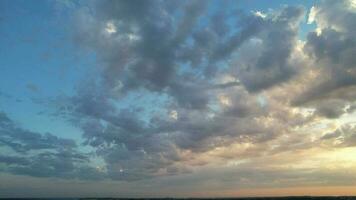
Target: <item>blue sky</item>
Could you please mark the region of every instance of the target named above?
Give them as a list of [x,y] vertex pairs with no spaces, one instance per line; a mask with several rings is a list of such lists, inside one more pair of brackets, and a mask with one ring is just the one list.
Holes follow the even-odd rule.
[[[55,5],[57,2],[44,1],[37,3],[26,1],[1,1],[3,10],[1,27],[2,26],[1,48],[2,56],[1,63],[2,69],[1,88],[1,92],[12,98],[2,98],[1,104],[2,108],[15,118],[18,122],[31,129],[42,132],[57,132],[63,134],[67,137],[73,137],[73,134],[67,132],[79,132],[73,128],[69,126],[64,122],[49,116],[50,112],[47,108],[35,103],[36,99],[40,100],[48,98],[55,98],[55,96],[73,94],[75,86],[95,60],[95,56],[83,54],[81,57],[79,50],[72,45],[70,37],[70,28],[68,22],[70,18],[70,14],[65,6]],[[47,125],[43,125],[44,120]],[[40,115],[43,111],[44,115]]]
[[[45,190],[50,190],[50,196],[56,196],[72,187],[78,190],[68,192],[69,196],[141,196],[204,196],[204,191],[213,196],[257,196],[273,188],[274,194],[295,194],[281,187],[296,188],[311,186],[308,194],[319,194],[316,188],[331,187],[335,194],[351,194],[349,187],[356,184],[351,177],[345,177],[344,170],[356,170],[356,160],[352,159],[347,167],[342,164],[355,147],[354,122],[356,75],[353,55],[355,51],[354,21],[356,3],[351,0],[337,1],[155,1],[40,1],[2,0],[0,6],[0,149],[5,153],[0,153],[0,176],[5,180],[12,180],[9,186],[0,183],[0,197],[13,196],[19,187],[28,196],[43,196]],[[84,191],[93,187],[103,190],[97,194]],[[48,185],[49,181],[62,184],[58,189]],[[149,183],[163,191],[144,186]],[[33,183],[40,189],[26,187]],[[288,158],[295,158],[296,166],[290,167],[294,162]],[[336,156],[328,159],[327,154]],[[177,185],[183,182],[187,187]]]

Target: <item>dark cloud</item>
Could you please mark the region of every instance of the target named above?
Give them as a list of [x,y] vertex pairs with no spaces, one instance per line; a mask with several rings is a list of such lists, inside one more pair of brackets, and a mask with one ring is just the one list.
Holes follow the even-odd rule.
[[12,156],[0,155],[0,163],[5,163],[7,165],[26,165],[30,163],[27,159],[22,157]]
[[19,175],[27,175],[37,177],[54,177],[70,179],[74,179],[76,178],[84,180],[92,180],[101,179],[105,178],[105,173],[99,171],[93,167],[88,166],[88,156],[84,155],[71,151],[59,151],[61,152],[51,153],[52,152],[41,153],[28,159],[26,164],[20,164],[13,166],[9,166],[7,170],[11,173]]
[[[3,153],[0,154],[0,163],[5,164],[5,168],[1,168],[1,170],[15,174],[28,175],[38,177],[50,177],[71,178],[92,179],[96,179],[105,177],[105,174],[98,171],[89,165],[89,156],[78,151],[74,140],[60,138],[49,133],[43,134],[38,133],[23,129],[7,117],[6,113],[0,112],[0,148],[2,148]],[[90,174],[83,173],[83,170],[87,171],[91,170]]]
[[30,150],[53,149],[71,149],[76,147],[74,140],[60,138],[56,136],[49,133],[44,134],[44,135],[26,130],[19,127],[12,121],[3,113],[1,113],[0,118],[0,142],[11,148],[15,151],[19,152],[24,153],[28,152]]
[[332,100],[326,100],[322,101],[316,105],[317,112],[316,113],[316,114],[327,117],[328,118],[337,118],[341,116],[343,114],[347,112],[346,109],[347,102],[346,102],[342,100],[334,99],[330,99]]
[[237,76],[249,91],[255,92],[263,89],[268,88],[290,79],[298,70],[299,66],[294,63],[290,63],[289,59],[296,45],[297,40],[298,26],[304,13],[303,8],[299,7],[287,7],[280,11],[264,18],[255,16],[260,22],[259,24],[260,28],[256,35],[255,33],[252,39],[241,48],[236,63],[234,63]]
[[[356,83],[355,59],[356,45],[355,28],[354,30],[356,15],[352,10],[350,1],[323,1],[319,4],[313,7],[312,10],[318,29],[314,32],[310,32],[307,37],[307,41],[304,50],[314,61],[314,67],[321,71],[316,78],[299,97],[294,100],[294,104],[300,105],[312,102],[317,102],[325,98],[334,99],[329,101],[331,104],[322,108],[332,107],[337,100],[341,99],[345,100],[345,106],[353,102],[355,98],[352,91]],[[330,114],[325,113],[325,109],[321,109],[320,113],[335,117],[341,114],[340,110],[336,113],[333,111],[326,111]],[[343,95],[340,93],[350,93],[350,95]]]

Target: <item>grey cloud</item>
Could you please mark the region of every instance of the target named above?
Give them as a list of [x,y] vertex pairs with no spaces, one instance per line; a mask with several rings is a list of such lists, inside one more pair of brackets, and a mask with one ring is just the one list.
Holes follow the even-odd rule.
[[75,142],[72,140],[59,138],[49,133],[43,135],[20,128],[3,113],[2,114],[0,124],[0,142],[7,145],[16,151],[25,153],[30,150],[51,149],[66,149],[75,148],[76,146]]
[[326,141],[330,140],[334,142],[333,145],[336,147],[352,147],[356,145],[356,129],[355,124],[346,124],[340,127],[336,130],[334,132],[328,133],[321,137],[321,141]]
[[10,156],[0,155],[0,163],[5,163],[7,165],[25,165],[29,164],[29,161],[26,159],[22,157],[14,156]]
[[93,167],[87,165],[88,161],[88,157],[84,155],[75,152],[65,151],[60,151],[62,152],[52,153],[48,152],[39,154],[35,156],[29,157],[29,158],[26,164],[20,164],[13,166],[9,166],[7,170],[8,172],[19,175],[27,175],[37,177],[55,177],[69,179],[74,179],[76,178],[84,180],[92,180],[101,179],[105,178],[105,174],[97,170]]
[[[319,29],[319,33],[315,32],[310,32],[307,37],[307,42],[304,48],[305,51],[314,61],[315,68],[320,68],[321,72],[314,82],[297,98],[294,100],[294,104],[301,105],[313,101],[318,101],[323,98],[334,98],[336,97],[332,94],[345,88],[344,93],[349,87],[352,91],[352,86],[356,85],[355,67],[356,39],[354,30],[356,15],[349,6],[349,1],[323,1],[314,8],[315,14],[315,21]],[[339,98],[343,98],[345,96],[340,94]],[[350,101],[349,97],[344,99]]]
[[213,87],[212,85],[212,89],[224,89],[236,86],[240,86],[242,84],[238,81],[230,81],[232,82],[223,83],[214,85]]
[[[73,140],[60,138],[49,133],[42,134],[23,129],[10,119],[9,119],[5,113],[0,112],[0,147],[5,149],[8,155],[0,154],[0,163],[4,163],[5,167],[0,170],[11,173],[39,177],[79,178],[84,179],[97,179],[99,176],[94,173],[100,174],[100,177],[105,177],[105,174],[99,172],[94,168],[90,166],[88,154],[78,152],[76,143]],[[90,175],[85,175],[81,170],[92,171]]]
[[295,46],[297,41],[298,25],[304,13],[303,8],[297,7],[287,7],[279,12],[265,18],[255,17],[261,19],[260,29],[249,42],[242,46],[242,48],[238,51],[240,55],[234,64],[237,76],[245,87],[250,91],[254,92],[271,87],[287,80],[297,73],[299,65],[297,66],[293,63],[289,63],[288,61]]
[[341,133],[339,131],[335,131],[337,132],[328,133],[321,137],[321,140],[325,140],[329,139],[336,138],[339,136],[340,136]]
[[317,112],[315,113],[328,118],[337,118],[341,116],[343,114],[347,112],[346,109],[347,102],[343,101],[344,100],[333,99],[331,100],[326,100],[319,102],[316,106]]
[[[156,1],[140,3],[136,1],[100,1],[94,13],[78,12],[77,43],[95,50],[100,63],[100,71],[99,78],[79,89],[76,95],[67,98],[59,108],[70,121],[83,130],[84,145],[89,145],[94,148],[97,155],[105,160],[108,177],[119,180],[136,180],[163,175],[173,175],[179,173],[187,173],[191,171],[178,166],[187,159],[182,152],[186,151],[196,154],[207,152],[215,148],[241,141],[253,143],[264,143],[290,131],[292,127],[302,125],[307,121],[307,117],[290,113],[289,109],[270,106],[261,106],[257,101],[256,93],[287,81],[299,72],[298,66],[289,60],[296,46],[299,21],[305,12],[299,7],[284,7],[278,11],[269,13],[266,18],[240,12],[222,13],[210,16],[206,4],[200,1],[184,2],[173,6],[166,2]],[[159,108],[147,114],[144,109],[138,109],[125,105],[128,97],[143,91],[150,95],[162,95],[163,103],[142,106]],[[232,73],[234,81],[221,81],[220,76]],[[229,103],[220,103],[219,95],[227,96]],[[263,123],[263,119],[273,118],[273,124]],[[216,28],[220,22],[223,30]],[[172,117],[166,113],[176,112]],[[109,24],[110,31],[105,31]]]
[[[304,123],[303,116],[289,116],[285,115],[285,110],[275,110],[275,108],[263,107],[259,106],[255,98],[249,95],[247,91],[242,88],[236,88],[228,93],[227,97],[231,98],[231,105],[220,112],[209,118],[209,110],[192,110],[174,106],[170,109],[176,109],[178,115],[177,119],[173,120],[161,115],[151,118],[149,122],[145,122],[141,121],[139,116],[140,110],[119,110],[107,118],[102,114],[93,116],[81,113],[80,117],[81,121],[81,127],[84,133],[85,144],[95,147],[97,155],[102,157],[106,162],[109,177],[119,180],[126,180],[130,181],[150,178],[161,175],[174,175],[173,170],[177,164],[187,159],[181,152],[187,150],[196,153],[202,153],[218,147],[228,145],[240,140],[245,142],[260,143],[272,140],[289,129],[289,126],[297,126]],[[265,125],[253,118],[257,117],[268,116],[273,115],[276,123],[269,125]],[[177,170],[176,172],[187,173],[191,170]]]
[[11,122],[7,115],[3,112],[0,112],[0,122],[1,124],[6,123],[7,123]]
[[[200,28],[202,22],[200,18],[206,13],[204,2],[200,1],[184,2],[173,11],[168,12],[168,5],[162,2],[151,2],[139,3],[135,1],[104,1],[99,3],[96,17],[90,15],[84,19],[93,18],[87,26],[78,30],[80,35],[80,43],[95,49],[103,63],[102,75],[104,79],[105,90],[123,93],[143,87],[151,91],[166,92],[176,100],[178,104],[194,109],[203,109],[209,101],[209,99],[199,85],[213,85],[209,77],[221,70],[217,66],[223,64],[232,59],[237,49],[248,40],[254,37],[261,38],[264,42],[260,53],[254,66],[243,68],[244,63],[237,64],[239,69],[237,75],[248,90],[255,91],[272,86],[289,79],[297,70],[297,66],[291,66],[287,61],[295,43],[295,39],[297,32],[297,26],[304,10],[298,7],[287,7],[266,19],[257,16],[240,13],[233,13],[226,15],[220,15],[208,16],[208,24],[204,28]],[[222,16],[229,17],[234,20],[239,30],[236,34],[226,27],[229,34],[219,33],[218,29],[213,29],[217,22]],[[105,25],[110,22],[116,26],[117,32],[105,36]],[[186,84],[186,75],[195,78],[189,80],[190,84]],[[202,77],[195,76],[196,70],[201,71]],[[180,11],[184,15],[180,18],[174,16]],[[130,40],[127,35],[137,38]],[[182,96],[182,91],[189,95]],[[122,89],[116,91],[117,87]],[[135,10],[130,11],[134,6]],[[183,65],[187,67],[185,71]],[[180,70],[184,70],[181,74]]]
[[170,91],[173,97],[175,97],[178,104],[179,105],[186,108],[193,109],[205,109],[209,101],[208,93],[207,92],[202,84],[205,84],[205,82],[196,83],[198,82],[194,82],[192,83],[181,83],[172,85]]
[[[122,35],[134,34],[141,39],[137,41],[131,41],[124,37],[118,42],[113,45],[110,45],[112,49],[106,47],[105,42],[105,38],[100,37],[101,30],[95,30],[94,34],[99,34],[97,38],[93,38],[93,46],[99,48],[104,48],[101,54],[102,58],[107,61],[108,66],[104,71],[104,76],[109,85],[115,85],[120,73],[125,70],[129,71],[131,77],[123,83],[125,88],[137,87],[144,84],[149,88],[155,90],[162,89],[167,85],[175,71],[174,54],[175,49],[180,41],[185,38],[185,32],[189,30],[191,26],[189,23],[194,22],[194,19],[184,20],[181,25],[186,27],[182,32],[172,37],[173,29],[171,19],[165,15],[165,7],[164,3],[156,1],[146,2],[145,3],[133,1],[104,1],[99,3],[98,8],[98,15],[104,22],[99,28],[105,28],[105,22],[111,20],[117,27],[118,31],[124,31],[114,34],[113,36],[121,34]],[[193,19],[194,17],[194,11],[196,6],[194,3],[186,9],[190,9]],[[131,53],[127,54],[121,50]]]

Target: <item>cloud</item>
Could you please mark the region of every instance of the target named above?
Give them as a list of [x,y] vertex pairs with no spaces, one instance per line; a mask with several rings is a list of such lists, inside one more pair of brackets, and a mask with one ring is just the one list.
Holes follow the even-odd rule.
[[[228,172],[232,177],[240,173],[239,180],[224,175],[222,181],[251,185],[262,182],[261,177],[266,174],[267,180],[260,185],[268,185],[268,181],[277,181],[280,185],[300,183],[299,175],[307,176],[312,175],[311,182],[320,180],[323,173],[316,173],[304,165],[301,170],[286,170],[286,165],[281,164],[276,167],[272,162],[276,160],[290,164],[299,152],[306,152],[327,146],[340,148],[352,146],[353,135],[344,133],[334,133],[323,136],[324,132],[316,124],[329,122],[323,118],[334,119],[353,113],[355,94],[351,89],[354,85],[354,36],[352,28],[354,13],[348,9],[346,1],[333,2],[326,1],[314,6],[308,22],[315,22],[319,28],[308,34],[306,41],[300,41],[301,22],[305,14],[304,8],[297,6],[286,6],[265,13],[236,11],[227,4],[212,11],[210,2],[194,1],[124,1],[97,1],[87,7],[76,10],[73,28],[75,44],[94,52],[98,62],[95,77],[88,78],[77,87],[73,95],[35,102],[57,107],[54,116],[63,118],[82,131],[82,144],[50,134],[42,134],[21,128],[4,114],[0,114],[0,143],[12,150],[14,155],[0,157],[8,172],[39,177],[51,177],[89,179],[109,179],[125,181],[141,181],[145,179],[170,177],[193,173],[213,164],[225,166],[234,162],[237,167]],[[91,155],[81,152],[81,147],[92,149]],[[341,136],[346,139],[337,145],[332,142]],[[284,180],[274,180],[278,173]],[[211,177],[223,174],[224,169]],[[354,128],[348,128],[346,132],[352,132]],[[95,167],[96,162],[102,163]]]
[[20,128],[3,113],[1,113],[0,121],[1,133],[0,138],[0,142],[6,145],[15,151],[25,153],[30,150],[53,149],[68,149],[75,148],[76,146],[75,142],[72,140],[60,138],[49,133],[43,135]]
[[38,86],[34,84],[30,83],[29,82],[26,86],[27,89],[32,92],[39,92],[40,90]]
[[[108,177],[117,180],[137,180],[192,172],[192,166],[184,164],[193,161],[194,156],[206,153],[218,148],[236,143],[262,144],[274,140],[284,134],[290,133],[296,126],[303,126],[310,118],[297,113],[293,113],[286,102],[281,102],[273,95],[265,97],[262,105],[260,92],[271,89],[289,81],[301,71],[300,62],[296,62],[298,43],[298,28],[304,13],[303,7],[283,7],[279,10],[267,13],[263,16],[218,7],[216,13],[209,13],[209,2],[193,1],[173,2],[149,1],[145,2],[129,1],[101,1],[94,4],[93,12],[86,9],[79,10],[76,16],[75,33],[75,42],[81,46],[95,51],[99,61],[99,77],[78,87],[77,94],[58,102],[59,112],[72,123],[83,130],[84,145],[88,145],[95,149],[95,153],[105,161]],[[156,102],[150,103],[132,97],[141,96],[146,97],[155,96]]]
[[3,163],[4,163],[8,165],[25,165],[29,164],[29,161],[26,159],[21,157],[11,156],[0,155],[0,162]]
[[[254,144],[262,144],[275,139],[281,135],[289,132],[296,126],[303,126],[310,118],[291,111],[286,104],[278,104],[274,97],[265,97],[266,104],[260,105],[259,96],[251,94],[243,87],[224,87],[220,89],[207,89],[210,95],[214,95],[214,99],[204,109],[191,109],[181,104],[167,104],[161,108],[160,114],[142,117],[142,109],[124,108],[120,109],[114,106],[113,102],[109,100],[102,103],[97,102],[100,98],[80,98],[79,102],[77,98],[71,98],[69,107],[74,108],[67,114],[72,122],[83,130],[84,143],[96,149],[96,154],[105,160],[108,177],[117,180],[127,180],[131,181],[155,177],[193,172],[188,165],[183,165],[196,156],[206,153],[217,148],[239,142],[244,142]],[[224,96],[228,104],[221,103],[218,96]],[[252,155],[247,150],[243,155]],[[174,121],[170,113],[174,113]],[[92,112],[93,107],[97,108]],[[82,104],[87,105],[82,108]]]
[[332,145],[338,147],[352,147],[356,145],[356,143],[355,124],[351,123],[352,124],[346,124],[340,127],[336,130],[333,132],[325,134],[321,139],[327,142],[332,142]]
[[[10,119],[2,111],[0,114],[0,147],[3,151],[0,155],[0,163],[5,164],[5,167],[0,168],[3,171],[19,175],[26,175],[38,177],[52,177],[69,178],[92,179],[103,178],[104,174],[99,172],[89,165],[89,156],[77,150],[76,144],[73,140],[60,138],[49,133],[43,134],[38,133],[23,129]],[[87,174],[83,172],[84,170],[92,173]]]
[[346,112],[346,107],[347,103],[345,103],[345,101],[337,99],[333,99],[329,100],[325,100],[321,102],[316,106],[317,112],[316,114],[327,117],[328,118],[337,118],[339,117]]
[[302,8],[298,7],[287,7],[279,12],[271,14],[265,18],[259,17],[261,21],[259,33],[252,36],[238,51],[239,56],[237,56],[236,62],[233,64],[236,66],[234,70],[242,84],[250,91],[257,91],[271,87],[287,80],[297,73],[299,66],[295,63],[291,63],[289,60],[296,45],[297,39],[298,26],[304,13]]
[[[255,91],[272,86],[289,79],[297,70],[297,66],[288,63],[288,59],[294,46],[298,29],[298,24],[303,14],[303,9],[299,7],[287,7],[276,13],[272,13],[269,17],[264,18],[252,14],[234,13],[224,16],[222,9],[218,14],[207,18],[207,25],[201,28],[203,14],[207,12],[205,3],[198,1],[180,3],[172,10],[169,4],[158,2],[139,3],[128,1],[113,2],[105,0],[97,5],[97,17],[83,11],[78,14],[79,26],[78,32],[80,44],[94,48],[103,64],[102,77],[109,91],[115,88],[121,88],[119,92],[130,91],[143,87],[149,90],[163,92],[168,91],[169,95],[175,98],[180,105],[200,109],[208,103],[205,92],[198,85],[212,85],[208,77],[220,70],[217,66],[225,63],[233,58],[238,48],[250,39],[261,40],[259,55],[250,58],[257,61],[248,68],[245,63],[237,63],[237,73],[243,84],[248,90]],[[217,19],[221,21],[224,17],[228,20],[234,20],[239,31],[235,32],[229,28],[225,28],[228,33],[222,34],[215,28]],[[117,28],[117,32],[108,36],[103,35],[103,31],[108,22]],[[180,97],[181,90],[191,90],[192,97]],[[194,76],[195,70],[201,71],[202,77]],[[183,17],[178,19],[175,15],[182,11]],[[127,39],[128,35],[135,35],[136,40]],[[263,74],[263,77],[254,78],[259,74]],[[196,101],[202,101],[198,107]],[[135,11],[129,12],[133,7]]]
[[[322,103],[324,104],[331,103],[330,105],[322,107],[332,107],[335,102],[344,103],[341,107],[346,106],[354,101],[355,97],[352,91],[356,83],[355,62],[354,55],[356,51],[355,46],[355,37],[354,30],[356,15],[353,9],[350,5],[351,1],[323,1],[319,4],[313,7],[311,12],[317,27],[315,31],[308,34],[306,43],[304,48],[306,52],[314,62],[314,68],[320,71],[314,82],[307,86],[306,90],[297,98],[293,102],[298,105],[321,101],[326,98],[331,99]],[[336,116],[342,113],[326,114],[323,110],[318,113]],[[347,91],[352,92],[346,96],[341,94]]]

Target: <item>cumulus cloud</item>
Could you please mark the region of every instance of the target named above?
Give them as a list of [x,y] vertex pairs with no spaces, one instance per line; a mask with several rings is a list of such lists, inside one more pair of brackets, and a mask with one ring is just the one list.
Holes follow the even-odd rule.
[[[355,69],[355,60],[354,56],[356,52],[355,45],[355,28],[354,30],[356,16],[354,8],[349,5],[353,2],[345,0],[346,1],[323,1],[319,4],[314,6],[310,12],[311,17],[317,26],[316,30],[308,34],[306,43],[304,48],[306,52],[314,62],[313,67],[319,71],[318,75],[312,83],[306,87],[305,91],[298,97],[293,102],[298,105],[305,104],[315,104],[315,102],[322,102],[320,107],[319,113],[327,117],[337,117],[343,113],[342,108],[348,106],[353,103],[355,98],[353,90],[356,82]],[[348,93],[348,95],[342,95],[342,93]],[[336,101],[338,105],[335,105]],[[329,109],[334,109],[333,111]]]

